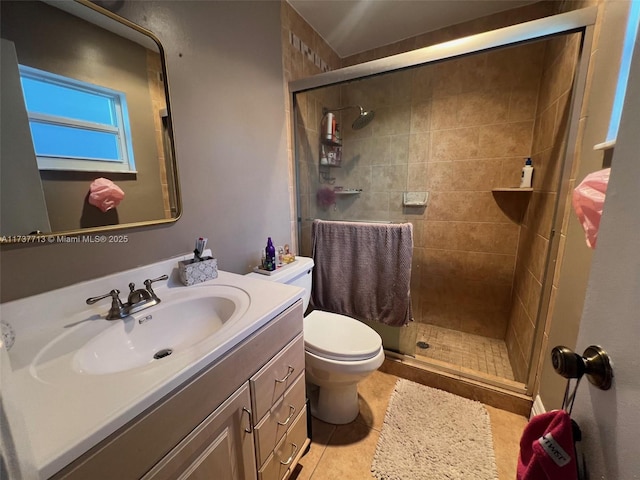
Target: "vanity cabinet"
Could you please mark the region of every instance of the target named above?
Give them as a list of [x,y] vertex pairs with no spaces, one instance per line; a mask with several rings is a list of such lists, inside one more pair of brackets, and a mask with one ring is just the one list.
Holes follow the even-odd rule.
[[302,334],[303,319],[302,302],[298,301],[214,363],[210,365],[52,477],[52,480],[119,480],[132,479],[155,480],[173,479],[260,480],[282,480],[289,476],[308,444],[306,401],[304,385],[304,344]]
[[214,479],[219,480],[249,480],[255,478],[254,444],[247,407],[250,403],[249,386],[246,384],[240,388],[191,433],[148,473],[144,475],[143,480],[171,480],[175,479],[194,480]]

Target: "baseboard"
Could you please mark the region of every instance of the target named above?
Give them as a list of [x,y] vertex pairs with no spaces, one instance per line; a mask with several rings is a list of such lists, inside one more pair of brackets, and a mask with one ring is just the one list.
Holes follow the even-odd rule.
[[533,403],[531,411],[530,418],[532,418],[532,417],[546,412],[546,410],[542,401],[539,395],[536,395],[536,396]]

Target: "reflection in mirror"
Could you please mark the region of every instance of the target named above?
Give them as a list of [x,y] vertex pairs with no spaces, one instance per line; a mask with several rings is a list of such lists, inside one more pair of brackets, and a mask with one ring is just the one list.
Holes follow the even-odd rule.
[[3,0],[0,4],[2,47],[1,92],[2,98],[0,232],[3,242],[12,242],[12,237],[32,233],[76,233],[174,221],[181,214],[163,55],[160,44],[150,33],[87,2],[70,0],[47,3]]

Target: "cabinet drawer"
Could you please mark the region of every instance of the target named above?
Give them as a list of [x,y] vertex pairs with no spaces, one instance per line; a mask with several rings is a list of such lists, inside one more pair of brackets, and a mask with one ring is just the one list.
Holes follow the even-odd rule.
[[254,422],[259,423],[263,417],[294,382],[304,369],[304,342],[302,334],[299,334],[278,354],[254,375],[250,379],[253,406]]
[[298,375],[294,383],[285,393],[283,398],[272,407],[255,429],[256,450],[258,462],[258,466],[261,466],[272,452],[278,443],[287,431],[292,425],[294,420],[305,405],[306,396],[305,391],[304,371]]
[[294,459],[299,456],[301,450],[305,444],[307,438],[306,407],[305,406],[292,425],[271,456],[259,472],[259,480],[281,480],[288,472],[290,468],[295,466]]

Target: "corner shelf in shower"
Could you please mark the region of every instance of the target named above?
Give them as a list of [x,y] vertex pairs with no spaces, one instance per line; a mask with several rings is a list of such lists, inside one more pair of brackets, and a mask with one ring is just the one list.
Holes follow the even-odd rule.
[[[492,192],[494,199],[499,207],[506,216],[515,223],[521,224],[525,214],[531,195],[533,188],[507,187],[492,188]],[[519,195],[514,195],[515,193],[519,193]]]

